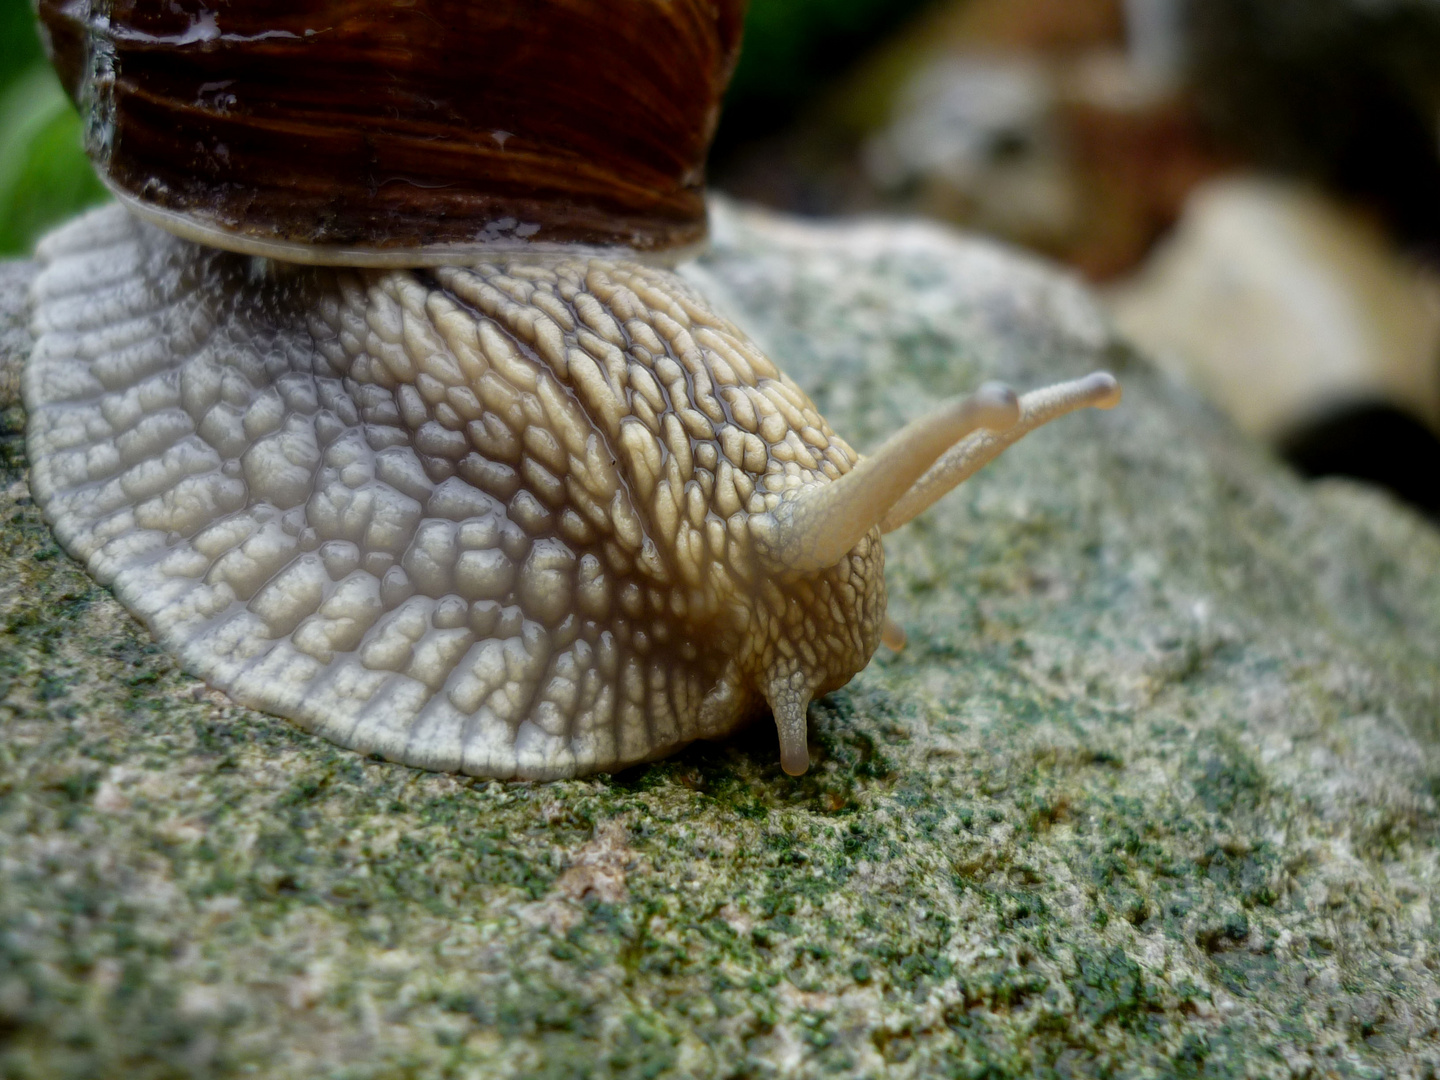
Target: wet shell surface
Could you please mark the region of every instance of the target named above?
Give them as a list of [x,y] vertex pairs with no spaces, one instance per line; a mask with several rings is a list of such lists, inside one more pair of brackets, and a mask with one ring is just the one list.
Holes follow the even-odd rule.
[[704,162],[740,40],[744,0],[404,0],[253,0],[219,5],[205,0],[36,0],[37,12],[55,69],[85,118],[86,145],[103,181],[135,211],[188,238],[295,262],[411,266],[484,258],[498,247],[612,246],[653,255],[695,247],[705,235]]
[[868,661],[881,635],[885,604],[878,528],[830,566],[802,573],[775,566],[757,537],[771,536],[782,493],[840,478],[858,461],[799,388],[670,272],[592,257],[512,258],[421,271],[284,267],[182,241],[109,206],[47,238],[34,294],[37,345],[25,375],[33,490],[62,542],[197,674],[243,703],[290,718],[342,745],[425,768],[501,777],[567,777],[659,757],[696,738],[721,736],[761,714],[793,672],[803,760],[804,702],[845,682]]

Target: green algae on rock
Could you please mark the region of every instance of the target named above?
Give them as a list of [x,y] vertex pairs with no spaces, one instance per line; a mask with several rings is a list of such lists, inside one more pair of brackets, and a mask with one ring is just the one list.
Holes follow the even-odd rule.
[[893,539],[887,571],[893,609],[911,643],[811,710],[817,765],[798,782],[781,774],[768,727],[615,777],[535,785],[472,781],[366,760],[222,699],[179,671],[112,599],[61,553],[28,497],[14,389],[23,263],[0,274],[3,433],[0,525],[0,1074],[22,1076],[656,1076],[670,1069],[700,1076],[1422,1075],[1437,1066],[1435,737],[1440,685],[1440,536],[1405,510],[1353,486],[1304,486],[1116,343],[1083,290],[1038,265],[924,225],[811,227],[719,206],[716,250],[689,273],[806,388],[835,428],[862,450],[942,396],[995,377],[1026,384],[1119,366],[1127,404],[1035,437]]

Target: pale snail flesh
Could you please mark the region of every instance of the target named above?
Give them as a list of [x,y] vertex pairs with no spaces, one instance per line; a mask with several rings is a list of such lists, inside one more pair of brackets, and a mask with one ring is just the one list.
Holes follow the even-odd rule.
[[673,272],[594,251],[505,250],[431,268],[306,267],[224,251],[178,238],[112,205],[47,237],[34,290],[36,345],[24,377],[33,492],[62,543],[195,673],[239,701],[290,719],[342,745],[419,767],[497,777],[555,778],[613,769],[666,755],[697,738],[717,738],[773,711],[785,771],[806,772],[808,702],[847,683],[898,630],[886,623],[881,534],[909,520],[1027,431],[1074,408],[1115,404],[1118,385],[1103,373],[1022,396],[992,384],[915,422],[863,460],[833,433],[805,394]]

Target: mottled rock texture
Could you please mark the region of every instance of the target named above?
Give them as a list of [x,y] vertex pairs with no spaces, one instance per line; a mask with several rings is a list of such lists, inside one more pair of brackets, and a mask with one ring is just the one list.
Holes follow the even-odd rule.
[[886,544],[891,611],[911,640],[810,710],[815,767],[799,781],[781,774],[771,726],[617,776],[538,784],[466,780],[368,760],[224,700],[178,670],[116,602],[59,551],[30,499],[12,370],[23,349],[24,263],[0,271],[3,427],[0,487],[0,1076],[651,1077],[673,1069],[703,1076],[1430,1076],[1440,1063],[1435,780],[1440,681],[1440,535],[1414,515],[1359,487],[1306,487],[1116,343],[1085,293],[1045,268],[926,226],[811,227],[719,210],[715,252],[689,274],[809,392],[837,432],[863,451],[935,401],[995,376],[1025,387],[1109,365],[1126,384],[1120,409],[1068,418],[1029,439]]

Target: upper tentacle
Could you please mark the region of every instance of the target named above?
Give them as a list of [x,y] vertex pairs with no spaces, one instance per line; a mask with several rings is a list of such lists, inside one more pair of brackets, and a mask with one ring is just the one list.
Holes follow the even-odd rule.
[[1019,420],[1005,431],[989,430],[977,431],[956,444],[894,501],[880,522],[881,533],[888,533],[909,522],[1029,432],[1081,407],[1112,408],[1121,400],[1121,389],[1115,377],[1103,372],[1029,392],[1019,399]]

